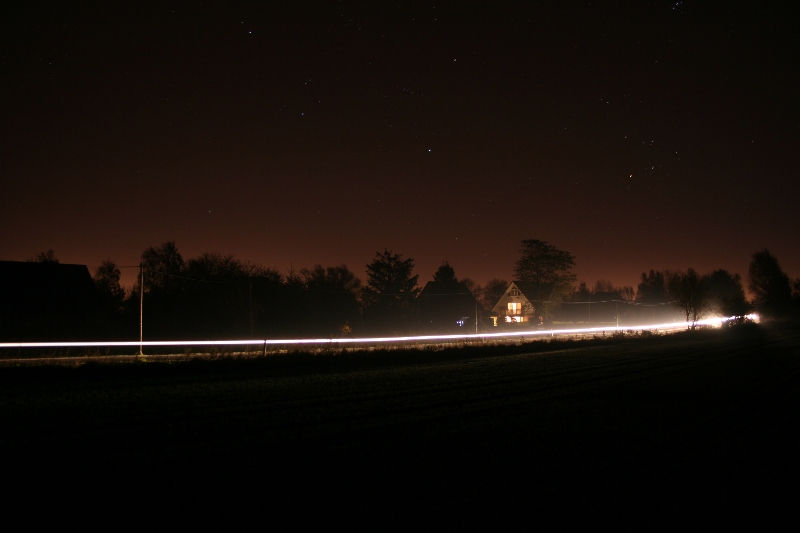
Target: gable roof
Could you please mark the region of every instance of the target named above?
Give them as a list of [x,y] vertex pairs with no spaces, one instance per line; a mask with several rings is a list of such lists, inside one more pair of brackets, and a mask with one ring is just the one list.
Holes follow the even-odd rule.
[[89,319],[97,312],[97,290],[86,265],[6,261],[0,261],[0,338],[49,338],[85,335]]
[[459,282],[450,282],[428,281],[418,296],[418,298],[425,296],[435,297],[436,296],[455,296],[459,295],[468,296],[474,300],[474,296],[467,286],[463,283]]
[[[521,281],[512,281],[499,299],[492,308],[492,313],[501,313],[505,311],[507,305],[516,303],[522,305],[527,301],[536,307],[539,302],[552,300],[555,283],[537,283]],[[514,288],[518,289],[520,294],[516,295],[511,292]]]

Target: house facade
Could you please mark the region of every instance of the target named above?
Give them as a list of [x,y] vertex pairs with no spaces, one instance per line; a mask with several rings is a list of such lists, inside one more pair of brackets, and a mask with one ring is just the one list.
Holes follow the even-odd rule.
[[519,281],[513,281],[499,300],[492,310],[492,319],[495,326],[501,323],[512,324],[522,324],[537,325],[542,323],[547,314],[547,305],[552,301],[553,283],[535,283]]

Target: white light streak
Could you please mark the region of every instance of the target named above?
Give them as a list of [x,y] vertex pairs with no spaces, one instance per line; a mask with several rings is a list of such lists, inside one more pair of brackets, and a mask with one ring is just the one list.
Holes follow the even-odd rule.
[[[58,348],[81,347],[128,347],[149,346],[261,346],[288,345],[348,345],[415,342],[424,341],[461,341],[508,338],[529,338],[577,334],[654,330],[665,330],[686,329],[693,324],[699,326],[718,326],[737,317],[718,317],[691,322],[680,322],[635,326],[618,326],[566,329],[540,330],[478,334],[452,335],[433,335],[394,337],[293,339],[206,340],[160,341],[84,342],[44,342],[0,343],[0,348]],[[752,314],[744,318],[758,322],[758,315]]]

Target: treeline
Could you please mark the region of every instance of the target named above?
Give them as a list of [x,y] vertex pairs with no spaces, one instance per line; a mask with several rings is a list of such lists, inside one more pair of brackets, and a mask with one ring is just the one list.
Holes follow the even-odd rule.
[[[790,280],[787,274],[782,270],[776,257],[765,249],[752,255],[748,271],[748,287],[753,299],[748,301],[741,276],[721,269],[702,275],[692,268],[685,270],[653,270],[641,274],[641,280],[636,290],[631,287],[614,287],[609,281],[599,280],[591,292],[583,282],[572,296],[571,301],[590,301],[591,295],[601,295],[605,298],[650,307],[669,305],[678,310],[685,321],[692,323],[712,315],[730,317],[739,317],[755,312],[766,318],[775,318],[800,315],[800,279]],[[626,308],[625,313],[637,313]]]
[[[141,297],[146,339],[186,338],[248,338],[329,337],[422,333],[433,312],[449,313],[439,324],[452,322],[450,315],[470,319],[470,332],[478,320],[479,331],[486,331],[492,323],[489,314],[508,289],[509,281],[493,278],[482,287],[466,277],[459,279],[446,260],[432,276],[437,291],[419,296],[422,290],[413,260],[384,249],[366,267],[365,283],[345,265],[321,266],[284,272],[216,253],[207,253],[185,260],[173,242],[146,248],[141,255],[143,277],[127,290],[120,285],[120,270],[112,260],[105,260],[96,270],[93,277],[100,303],[97,338],[138,338]],[[591,289],[571,273],[575,256],[543,241],[526,240],[514,267],[515,279],[549,287],[547,294],[534,300],[526,313],[543,321],[578,320],[574,304],[589,303],[590,321],[608,320],[599,304],[606,304],[606,316],[649,319],[653,313],[642,309],[679,310],[683,319],[692,322],[709,315],[740,316],[755,311],[768,318],[800,314],[800,279],[791,282],[768,249],[753,254],[747,278],[752,300],[746,298],[742,278],[721,269],[702,275],[690,268],[685,271],[653,270],[642,274],[638,287],[618,287],[606,280],[598,280]],[[40,262],[58,262],[51,249],[31,259]],[[440,305],[449,298],[460,301],[458,310]],[[618,302],[632,304],[621,309]],[[471,302],[464,303],[466,293]]]
[[331,337],[351,334],[363,328],[360,297],[363,288],[358,277],[344,265],[303,269],[283,274],[275,269],[239,260],[230,255],[207,253],[185,261],[173,241],[157,247],[148,247],[142,254],[142,275],[128,292],[120,284],[120,270],[108,259],[97,269],[94,278],[102,304],[105,331],[115,335],[138,336],[140,301],[142,296],[144,329],[148,339],[177,338],[229,338],[311,336]]
[[129,291],[120,285],[121,272],[112,260],[105,260],[95,272],[94,279],[101,303],[103,320],[99,328],[106,336],[134,337],[138,335],[140,304],[143,309],[144,332],[147,339],[186,338],[237,338],[340,337],[368,334],[404,334],[416,328],[419,314],[417,298],[421,290],[412,260],[386,250],[379,252],[367,267],[367,280],[365,284],[345,265],[326,266],[318,265],[283,274],[275,269],[238,260],[231,255],[207,253],[185,261],[173,241],[145,249],[141,257],[141,276]]
[[800,314],[800,278],[792,283],[780,267],[776,258],[766,249],[753,254],[748,273],[752,302],[746,298],[741,276],[721,269],[701,276],[692,267],[685,270],[652,270],[643,274],[637,288],[625,286],[618,287],[606,280],[598,280],[591,290],[584,281],[576,286],[577,279],[572,269],[575,265],[575,256],[544,241],[532,239],[522,241],[519,258],[514,265],[515,280],[531,284],[524,288],[532,293],[525,295],[531,304],[522,307],[522,313],[534,323],[573,322],[609,322],[613,320],[622,324],[650,323],[654,320],[670,320],[679,311],[682,320],[693,323],[712,314],[724,316],[742,316],[753,310],[768,318]]
[[[97,330],[107,337],[138,337],[140,302],[142,306],[145,337],[149,339],[186,338],[244,338],[335,337],[367,335],[398,335],[416,331],[432,332],[422,322],[432,313],[443,311],[448,317],[446,331],[451,332],[459,329],[456,319],[465,314],[472,332],[478,311],[481,331],[485,329],[486,314],[509,285],[505,280],[490,280],[484,288],[467,278],[457,278],[452,267],[445,260],[432,278],[444,292],[427,299],[418,298],[422,290],[413,260],[387,250],[378,253],[366,267],[366,283],[345,265],[325,266],[320,265],[282,273],[275,269],[239,260],[231,255],[208,253],[185,260],[173,241],[143,250],[141,257],[144,286],[138,276],[133,287],[127,290],[120,285],[121,273],[114,261],[106,260],[94,272],[94,281],[101,301],[102,319]],[[36,261],[56,260],[51,250],[37,256]],[[473,304],[464,304],[463,295],[468,296]],[[448,300],[456,300],[455,306],[446,304]]]

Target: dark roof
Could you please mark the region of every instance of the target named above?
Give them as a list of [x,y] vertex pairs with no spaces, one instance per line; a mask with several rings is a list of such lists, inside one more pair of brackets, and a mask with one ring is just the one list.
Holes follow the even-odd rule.
[[419,295],[419,297],[428,296],[434,297],[444,295],[461,295],[475,297],[464,283],[456,282],[445,282],[429,281],[422,290]]
[[453,332],[459,330],[464,323],[459,320],[468,319],[475,320],[476,312],[480,307],[475,297],[465,284],[457,282],[445,282],[429,281],[420,293],[417,301],[418,309],[419,328],[424,331]]
[[60,338],[85,335],[88,322],[97,310],[97,290],[86,265],[28,262],[0,261],[0,338]]
[[622,295],[617,291],[610,292],[595,292],[590,295],[590,302],[604,302],[609,301],[620,300]]
[[0,294],[7,296],[17,294],[29,297],[35,294],[51,296],[53,295],[76,296],[85,292],[94,292],[94,284],[88,269],[86,265],[51,263],[4,261],[0,261]]

